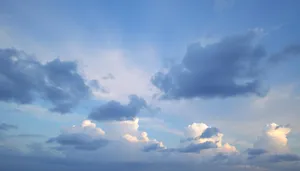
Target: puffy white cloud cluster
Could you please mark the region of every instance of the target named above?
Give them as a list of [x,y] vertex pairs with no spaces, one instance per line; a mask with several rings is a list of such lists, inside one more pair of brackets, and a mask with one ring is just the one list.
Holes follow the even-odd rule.
[[61,134],[56,137],[52,138],[47,141],[49,143],[56,143],[60,145],[57,149],[62,150],[73,148],[73,149],[82,150],[95,150],[107,145],[108,144],[108,140],[104,137],[105,133],[102,129],[97,127],[95,123],[94,123],[89,120],[84,120],[81,124],[80,126],[75,126],[75,125],[70,128],[62,130]]
[[190,125],[188,125],[185,129],[185,140],[182,140],[181,147],[181,151],[186,152],[199,152],[203,150],[211,149],[215,149],[219,151],[228,152],[237,152],[237,149],[229,144],[228,143],[222,144],[222,139],[224,135],[222,134],[218,128],[214,127],[210,127],[207,125],[203,123],[194,123]]
[[[139,124],[138,125],[139,119],[137,118],[133,121],[123,121],[119,124],[124,125],[130,124],[128,125],[134,126],[135,129],[128,129],[132,132],[130,133],[125,133],[123,136],[123,137],[127,142],[132,143],[138,143],[143,146],[143,151],[149,152],[150,151],[157,151],[166,149],[166,148],[163,143],[155,139],[151,139],[148,137],[148,133],[143,131],[142,132],[138,130]],[[133,123],[135,124],[132,124]]]
[[287,135],[291,132],[291,128],[287,127],[289,126],[278,125],[275,123],[270,123],[272,124],[267,124],[264,130],[262,135],[258,137],[258,139],[254,144],[254,148],[257,148],[264,149],[271,152],[287,152],[288,150],[288,142]]

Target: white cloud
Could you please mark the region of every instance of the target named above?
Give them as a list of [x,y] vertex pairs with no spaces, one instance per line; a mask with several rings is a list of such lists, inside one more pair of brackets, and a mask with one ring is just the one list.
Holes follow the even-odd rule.
[[270,123],[272,124],[268,124],[265,128],[262,135],[258,138],[257,142],[254,143],[254,148],[259,148],[267,150],[271,152],[287,152],[288,150],[288,142],[287,135],[290,133],[291,129],[290,127],[274,124],[276,123]]
[[64,129],[63,132],[66,133],[83,133],[88,135],[92,137],[103,136],[105,135],[105,131],[104,131],[100,128],[97,127],[95,123],[94,123],[90,120],[85,120],[83,121],[82,121],[81,125],[78,126],[74,125],[70,128]]
[[194,123],[190,125],[187,126],[189,127],[186,127],[185,136],[188,137],[196,137],[201,135],[208,127],[206,124],[202,123]]
[[118,139],[122,138],[125,134],[129,134],[134,136],[138,136],[139,132],[138,130],[139,128],[139,118],[135,118],[134,120],[119,121],[115,121],[103,123],[103,125],[106,129],[108,133],[107,136],[113,139]]

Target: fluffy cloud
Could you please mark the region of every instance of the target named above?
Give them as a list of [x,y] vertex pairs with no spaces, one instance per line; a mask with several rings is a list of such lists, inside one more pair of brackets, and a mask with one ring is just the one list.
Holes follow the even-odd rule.
[[217,42],[204,46],[199,43],[195,43],[189,46],[185,55],[180,64],[174,65],[167,71],[161,71],[156,73],[152,78],[152,84],[162,91],[161,99],[175,99],[210,98],[219,97],[224,98],[243,95],[248,95],[252,94],[260,96],[264,96],[268,90],[262,79],[264,71],[263,66],[275,63],[292,57],[299,56],[300,52],[300,45],[293,45],[287,46],[282,50],[272,55],[267,55],[265,48],[257,43],[260,36],[263,32],[261,29],[255,29],[242,34],[238,34],[226,37]]
[[291,130],[288,126],[278,125],[274,123],[270,123],[272,124],[267,124],[264,130],[262,135],[258,137],[258,140],[253,144],[253,148],[251,148],[246,151],[248,156],[248,160],[252,162],[269,162],[273,163],[288,162],[300,161],[300,156],[299,156],[295,154],[291,154],[288,150],[288,141],[287,136],[290,132]]
[[290,132],[291,130],[288,126],[278,125],[274,123],[272,123],[267,125],[266,126],[262,135],[258,137],[258,139],[254,144],[254,148],[264,149],[268,151],[275,152],[284,152],[288,151],[288,147],[287,145],[288,141],[287,136]]
[[129,96],[129,103],[126,105],[121,104],[120,102],[114,101],[110,101],[105,104],[100,106],[98,108],[92,109],[94,110],[90,113],[89,118],[94,120],[101,121],[111,121],[134,120],[139,113],[142,109],[150,109],[145,100],[142,98],[135,95],[134,95]]
[[139,147],[140,146],[141,146],[141,150],[145,152],[156,151],[161,151],[166,149],[166,148],[163,143],[164,142],[157,141],[156,139],[152,139],[148,137],[148,133],[143,131],[142,132],[138,130],[139,124],[139,120],[137,117],[134,122],[130,121],[121,121],[121,124],[124,125],[122,122],[125,122],[125,129],[126,129],[126,125],[130,124],[134,126],[135,129],[132,129],[130,130],[122,136],[127,142],[132,143],[137,143]]
[[[215,170],[250,170],[248,171],[261,170],[289,170],[283,168],[296,169],[300,167],[290,162],[298,162],[300,158],[298,155],[286,153],[270,153],[262,149],[249,149],[246,153],[230,153],[237,150],[228,144],[220,144],[222,137],[218,128],[208,126],[203,123],[193,123],[185,128],[186,141],[182,142],[187,144],[177,148],[166,148],[162,142],[149,138],[147,133],[139,131],[138,118],[134,121],[119,121],[120,129],[123,125],[124,129],[129,126],[131,128],[127,130],[131,134],[124,134],[123,138],[127,143],[123,141],[110,143],[105,146],[106,134],[102,129],[97,128],[96,124],[88,120],[83,121],[81,125],[64,130],[59,136],[49,140],[49,142],[55,142],[61,145],[57,149],[62,150],[68,154],[64,158],[52,157],[49,158],[43,149],[43,155],[38,155],[39,159],[43,158],[40,162],[50,161],[52,164],[60,161],[75,164],[79,164],[78,167],[81,167],[80,162],[89,162],[86,166],[92,166],[96,167],[92,162],[103,163],[108,158],[115,162],[108,162],[114,165],[122,166],[116,158],[123,158],[127,156],[135,155],[132,165],[135,161],[137,163],[131,167],[141,166],[138,170],[143,169],[145,160],[158,161],[151,164],[163,164],[165,169],[192,170],[194,169],[188,169],[191,163],[196,164],[193,167],[215,171],[213,164],[221,167]],[[177,162],[185,166],[181,168],[173,167]],[[201,153],[211,149],[215,149],[212,154],[206,153]],[[230,149],[225,154],[223,149]],[[277,125],[277,129],[284,127]],[[0,167],[6,166],[3,163]],[[247,157],[247,155],[256,157]],[[130,163],[124,162],[125,165]],[[34,151],[40,151],[39,149]]]
[[58,143],[60,146],[56,149],[63,150],[70,147],[79,150],[95,150],[100,148],[108,144],[108,140],[103,137],[105,133],[101,128],[97,128],[95,123],[93,123],[89,120],[84,120],[81,125],[82,126],[73,126],[72,128],[64,130],[59,136],[52,138],[47,141],[49,143]]
[[252,94],[263,95],[260,78],[261,71],[259,66],[263,59],[267,58],[265,50],[263,47],[255,43],[258,33],[257,31],[249,31],[248,33],[226,37],[216,43],[202,47],[198,42],[189,46],[185,55],[181,63],[170,68],[170,69],[167,73],[159,72],[155,74],[151,82],[164,93],[162,97],[169,99],[194,98],[197,97],[203,98],[224,97]]
[[[151,145],[143,151],[152,151],[169,152],[174,153],[172,152],[189,153],[199,153],[204,150],[215,150],[215,152],[224,152],[226,153],[237,152],[237,149],[233,146],[227,143],[223,145],[222,142],[223,133],[220,133],[219,129],[214,127],[210,127],[203,123],[194,123],[190,125],[188,125],[185,129],[185,139],[181,140],[179,147],[175,148],[168,148],[164,146],[162,142],[157,142],[159,141],[154,140],[152,145]],[[135,138],[129,137],[127,137],[135,141],[142,141],[143,139],[139,140]]]
[[24,104],[31,103],[38,98],[43,99],[52,104],[53,106],[50,110],[62,113],[67,113],[79,103],[83,99],[90,95],[89,87],[85,83],[85,79],[77,72],[77,65],[75,62],[63,61],[56,59],[43,64],[33,58],[24,52],[13,49],[0,49],[0,84],[2,85],[0,88],[0,100],[5,101],[13,101],[17,103]]
[[0,126],[0,132],[2,130],[3,131],[7,131],[11,129],[17,129],[18,127],[14,125],[5,123],[1,123]]
[[187,128],[186,126],[185,133],[186,139],[181,141],[182,142],[182,146],[179,150],[180,152],[197,153],[201,152],[202,150],[211,149],[216,149],[220,150],[224,152],[235,152],[237,151],[235,147],[227,143],[223,145],[222,143],[222,139],[223,135],[218,128],[214,127],[210,127],[203,123],[194,123],[190,125],[189,124]]

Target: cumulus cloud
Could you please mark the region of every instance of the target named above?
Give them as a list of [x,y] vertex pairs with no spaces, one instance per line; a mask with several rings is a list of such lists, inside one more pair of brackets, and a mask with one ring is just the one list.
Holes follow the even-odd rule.
[[154,86],[156,86],[162,93],[160,98],[165,99],[180,99],[203,98],[211,98],[218,97],[225,98],[244,95],[251,95],[264,96],[268,90],[262,78],[266,65],[272,63],[285,60],[291,57],[299,56],[299,45],[292,45],[288,46],[281,51],[273,55],[268,56],[264,47],[258,43],[258,39],[263,32],[261,29],[254,29],[242,34],[238,34],[226,37],[217,42],[204,46],[199,43],[195,43],[189,46],[185,55],[181,62],[172,66],[168,70],[161,71],[154,74],[151,80]]
[[145,152],[156,151],[161,151],[166,149],[166,148],[163,143],[164,142],[157,141],[156,139],[152,139],[148,137],[148,133],[144,131],[140,131],[138,130],[139,126],[139,120],[137,117],[134,122],[130,121],[120,121],[122,122],[120,123],[125,122],[126,125],[129,124],[134,126],[134,129],[129,130],[128,133],[126,133],[122,136],[124,140],[125,140],[130,143],[136,143],[142,146],[141,150]]
[[95,123],[94,123],[89,120],[84,120],[81,125],[82,126],[73,126],[72,128],[64,130],[61,134],[56,137],[52,138],[47,141],[47,143],[58,143],[60,146],[55,149],[63,150],[70,147],[79,150],[96,150],[108,144],[108,140],[104,137],[105,132],[100,128],[97,128]]
[[254,144],[254,148],[263,149],[273,152],[287,152],[288,150],[288,141],[287,136],[290,132],[292,130],[288,126],[278,125],[276,123],[272,123],[267,125],[263,131],[262,135],[258,137],[258,139]]
[[5,123],[1,123],[0,126],[0,132],[2,130],[3,131],[7,131],[12,129],[16,129],[19,128],[15,125]]
[[186,139],[182,140],[182,147],[178,148],[180,152],[197,153],[201,152],[202,150],[211,149],[216,149],[220,150],[224,152],[235,152],[237,151],[235,147],[230,145],[231,144],[225,143],[223,146],[222,141],[222,139],[223,135],[218,128],[214,127],[210,127],[203,123],[194,123],[190,125],[188,125],[185,129],[185,133]]
[[195,43],[189,46],[185,55],[181,63],[170,68],[170,69],[167,73],[159,72],[154,75],[152,79],[152,83],[163,92],[162,98],[173,99],[190,98],[194,98],[198,97],[203,98],[222,97],[224,98],[233,96],[250,94],[263,95],[260,78],[261,70],[259,66],[266,57],[266,52],[264,47],[255,43],[258,33],[257,31],[249,31],[248,33],[235,35],[223,38],[219,42],[202,47],[199,43]]
[[170,152],[191,153],[199,153],[204,150],[214,149],[217,152],[224,152],[226,153],[237,152],[237,149],[229,144],[228,143],[222,144],[222,139],[223,135],[219,130],[218,128],[214,127],[210,127],[203,123],[194,123],[190,125],[188,125],[185,129],[185,139],[181,140],[178,148],[169,148],[165,147],[162,143],[156,143],[156,145],[152,145],[150,149],[163,152]]
[[38,61],[24,52],[13,49],[0,49],[0,84],[2,85],[0,88],[0,100],[5,101],[11,101],[22,104],[26,104],[31,103],[38,98],[50,102],[53,106],[50,110],[62,113],[68,113],[83,99],[90,95],[89,87],[85,84],[85,80],[78,72],[76,63],[69,61],[62,61],[59,59],[55,59],[44,64]]
[[278,125],[274,123],[270,123],[272,124],[267,124],[264,130],[262,135],[258,137],[257,141],[253,144],[253,148],[247,149],[246,153],[247,153],[248,157],[247,159],[253,163],[274,163],[291,162],[295,162],[300,161],[300,157],[299,155],[290,153],[288,149],[288,141],[287,136],[290,132],[291,130],[288,126]]
[[89,118],[94,120],[101,121],[113,121],[134,120],[142,109],[150,109],[146,102],[143,98],[139,97],[136,95],[130,95],[129,98],[129,103],[126,105],[120,103],[120,102],[112,100],[102,105],[97,108],[93,109],[89,116]]
[[[145,165],[140,165],[147,159],[151,161],[160,161],[158,162],[151,162],[151,164],[166,164],[163,169],[168,169],[173,170],[177,167],[168,167],[180,163],[186,166],[177,170],[190,170],[189,167],[193,162],[195,169],[209,170],[214,171],[212,165],[220,166],[217,170],[258,170],[289,170],[300,168],[294,163],[299,161],[299,156],[294,154],[284,153],[270,153],[265,150],[259,149],[248,149],[246,155],[243,153],[225,153],[221,150],[207,156],[207,153],[198,154],[197,151],[200,152],[211,149],[233,148],[228,143],[219,145],[216,140],[221,138],[216,138],[221,131],[217,128],[208,126],[203,123],[193,123],[185,128],[185,134],[188,144],[178,148],[166,148],[163,143],[149,137],[147,133],[139,131],[138,119],[135,121],[118,121],[126,126],[131,125],[131,131],[137,133],[136,136],[129,134],[125,134],[123,138],[133,146],[127,146],[123,143],[110,143],[106,147],[103,141],[105,133],[102,129],[97,128],[96,124],[88,120],[83,121],[80,126],[74,126],[63,131],[61,135],[49,140],[49,144],[55,142],[59,144],[58,150],[73,149],[63,158],[51,158],[46,159],[47,155],[38,155],[39,159],[44,158],[40,162],[49,161],[53,164],[58,161],[63,162],[65,161],[70,164],[77,164],[80,162],[88,162],[85,168],[92,165],[95,162],[100,163],[107,160],[101,159],[108,157],[116,160],[119,155],[129,154],[128,159],[133,155],[137,155],[133,163],[138,162],[139,170],[143,169]],[[256,157],[247,159],[247,155],[258,156]],[[116,146],[108,147],[113,144],[120,145],[116,150]],[[131,153],[137,149],[142,153]],[[121,164],[117,162],[108,162],[117,165]],[[40,148],[34,147],[39,154]],[[144,158],[143,154],[147,154],[148,157]],[[176,155],[176,159],[171,157]],[[163,168],[158,168],[155,170],[160,170]],[[98,167],[94,166],[96,171]],[[196,142],[201,140],[202,143]],[[130,167],[134,168],[135,164]],[[192,137],[194,139],[188,139]]]

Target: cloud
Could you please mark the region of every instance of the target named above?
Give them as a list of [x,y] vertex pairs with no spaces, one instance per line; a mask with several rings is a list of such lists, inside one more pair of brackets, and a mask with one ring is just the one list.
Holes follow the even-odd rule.
[[181,152],[194,153],[198,153],[202,151],[202,150],[211,149],[216,149],[220,150],[224,152],[235,152],[237,151],[235,147],[230,145],[231,144],[225,143],[223,146],[222,141],[222,139],[223,135],[218,128],[214,127],[210,127],[203,123],[194,123],[190,125],[188,125],[185,129],[185,134],[186,138],[183,140],[181,140],[182,146],[177,150]]
[[288,141],[287,136],[290,132],[291,130],[288,126],[278,125],[274,123],[270,123],[272,124],[267,124],[263,132],[263,135],[259,136],[258,140],[253,144],[254,148],[250,148],[246,151],[248,156],[248,160],[250,160],[253,162],[269,162],[274,163],[287,162],[291,162],[300,161],[300,156],[296,154],[293,154],[288,151]]
[[0,126],[0,131],[7,131],[13,129],[17,129],[18,127],[17,126],[5,123],[1,123]]
[[59,59],[55,59],[44,64],[41,63],[22,51],[19,51],[15,49],[0,49],[0,84],[2,85],[0,89],[0,100],[5,101],[11,101],[22,104],[28,104],[33,102],[38,99],[42,99],[52,104],[53,106],[50,110],[57,112],[64,113],[70,112],[72,108],[76,107],[82,99],[89,97],[90,93],[89,87],[85,84],[85,80],[78,72],[76,63],[71,61],[62,61]]
[[70,147],[79,150],[96,150],[108,144],[108,140],[103,137],[105,133],[101,128],[97,128],[95,123],[93,123],[89,120],[84,120],[81,125],[82,126],[74,126],[71,128],[64,131],[59,135],[57,137],[51,138],[46,142],[49,143],[58,143],[60,146],[55,149],[62,150],[63,150]]
[[264,47],[256,43],[256,40],[261,31],[253,30],[245,33],[226,37],[215,43],[202,47],[199,43],[195,43],[189,46],[185,55],[181,63],[170,68],[168,72],[157,72],[152,79],[152,83],[163,92],[161,98],[166,99],[211,98],[216,97],[220,97],[224,98],[242,95],[248,95],[253,94],[261,96],[265,95],[265,91],[260,78],[262,71],[260,66],[267,57]]
[[219,130],[218,128],[214,127],[210,127],[203,123],[194,123],[190,125],[188,125],[185,129],[185,139],[180,141],[180,143],[179,147],[175,148],[168,148],[163,145],[164,144],[159,144],[153,145],[149,147],[151,150],[156,150],[160,152],[169,152],[174,153],[172,152],[187,153],[201,153],[201,151],[211,149],[216,151],[214,152],[224,152],[226,153],[237,152],[237,149],[229,144],[228,143],[222,144],[222,139],[223,135]]
[[122,137],[128,142],[131,143],[137,143],[140,145],[142,145],[142,149],[141,150],[145,152],[156,151],[161,151],[166,149],[166,148],[163,143],[164,142],[157,141],[156,139],[152,139],[148,137],[148,133],[144,131],[142,131],[142,132],[138,130],[139,126],[139,119],[137,118],[136,117],[135,121],[121,121],[121,123],[124,122],[128,122],[132,125],[133,122],[134,124],[134,128],[136,129],[130,129],[127,134],[126,132]]
[[215,148],[219,147],[214,143],[209,141],[205,141],[207,142],[199,143],[192,143],[185,147],[181,148],[178,149],[179,152],[190,153],[200,153],[202,150]]
[[219,135],[217,134],[220,133],[219,129],[215,127],[211,127],[206,129],[205,130],[201,135],[200,138],[210,138],[214,136],[215,136]]
[[261,155],[266,153],[268,152],[264,149],[261,149],[251,148],[247,150],[248,155],[253,156]]
[[271,155],[269,159],[272,162],[287,162],[300,161],[300,156],[295,154],[274,154],[276,155]]
[[150,144],[145,146],[143,150],[143,151],[147,152],[154,151],[162,151],[166,149],[166,148],[162,142],[154,141],[156,142],[154,142]]
[[[299,155],[285,153],[270,153],[257,149],[248,149],[246,155],[243,153],[224,153],[216,151],[210,155],[206,155],[209,153],[198,153],[207,150],[221,148],[213,141],[207,141],[198,144],[194,142],[180,148],[166,148],[163,143],[150,138],[146,132],[140,132],[137,125],[134,130],[140,135],[136,136],[131,135],[131,137],[135,137],[133,141],[127,141],[131,146],[121,143],[109,143],[106,147],[100,139],[107,135],[103,131],[97,130],[97,125],[89,120],[85,120],[78,126],[74,126],[62,132],[54,141],[60,144],[57,150],[63,150],[72,148],[72,150],[67,151],[64,157],[50,155],[48,151],[37,144],[31,145],[32,153],[26,154],[10,154],[9,149],[2,152],[0,147],[1,157],[5,156],[0,163],[0,168],[4,168],[11,170],[12,166],[7,165],[13,161],[22,161],[18,164],[26,164],[23,169],[30,168],[25,161],[35,161],[44,165],[48,163],[51,169],[56,164],[65,166],[57,170],[77,170],[96,170],[100,168],[110,168],[110,170],[118,170],[122,169],[141,170],[199,170],[199,169],[211,171],[226,170],[230,171],[234,170],[238,171],[247,170],[251,171],[270,170],[278,171],[283,170],[296,170],[300,167],[295,163],[299,161]],[[214,128],[211,130],[220,130],[202,123],[195,123],[186,127],[186,135],[193,135],[197,140],[209,128]],[[130,158],[135,154],[135,160],[121,163],[116,160],[121,154],[123,158]],[[257,158],[247,159],[247,155],[259,156]],[[107,158],[112,158],[112,162],[105,162]],[[136,149],[140,149],[141,153],[134,153]],[[160,167],[154,168],[153,165],[159,165]],[[206,139],[215,137],[217,135],[213,135]],[[43,155],[38,155],[33,153],[43,153]],[[117,149],[114,145],[120,145]],[[149,161],[151,165],[146,165]],[[110,164],[104,166],[103,163]],[[130,122],[128,121],[119,121],[122,122]],[[225,144],[222,147],[229,145]],[[15,158],[16,155],[20,158]],[[38,168],[36,166],[31,168]],[[11,160],[6,160],[8,158]],[[213,167],[218,166],[218,168]]]
[[120,102],[114,101],[110,101],[105,104],[98,107],[99,108],[92,109],[94,110],[90,113],[89,118],[94,120],[101,121],[111,121],[116,120],[114,121],[130,120],[134,120],[139,113],[142,109],[149,109],[149,107],[144,99],[135,95],[134,95],[129,96],[129,103],[126,105],[121,104]]
[[284,152],[288,151],[288,145],[287,147],[288,141],[287,136],[290,132],[291,130],[292,129],[287,126],[279,125],[272,123],[267,125],[266,126],[262,135],[258,137],[258,139],[254,144],[254,148],[264,149],[269,151],[272,152]]
[[272,63],[276,63],[287,60],[288,58],[295,57],[300,57],[300,45],[296,44],[291,44],[293,45],[286,46],[284,49],[277,53],[270,56],[269,61]]

